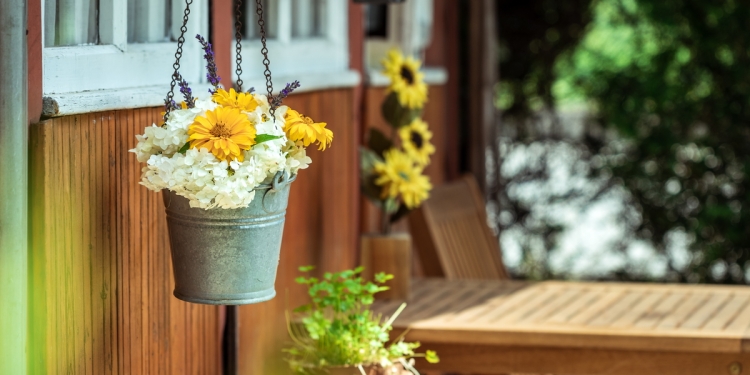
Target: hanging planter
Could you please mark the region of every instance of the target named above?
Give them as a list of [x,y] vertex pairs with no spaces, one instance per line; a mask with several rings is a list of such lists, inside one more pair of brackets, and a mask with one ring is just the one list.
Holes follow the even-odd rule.
[[[193,303],[238,305],[267,301],[275,296],[274,284],[282,239],[283,227],[290,186],[300,169],[306,169],[312,160],[306,155],[306,147],[316,143],[322,151],[330,145],[333,135],[324,123],[318,123],[281,103],[300,83],[296,81],[289,84],[277,95],[273,95],[261,1],[257,3],[268,95],[242,90],[240,48],[241,42],[239,4],[236,13],[237,61],[237,89],[226,90],[220,86],[211,44],[199,35],[195,36],[203,46],[207,63],[207,79],[213,86],[208,96],[194,97],[188,83],[179,73],[182,50],[192,0],[186,0],[185,14],[177,49],[170,91],[165,101],[164,123],[147,127],[144,134],[137,136],[138,144],[132,151],[146,166],[142,169],[141,184],[154,191],[162,191],[166,210],[175,282],[174,296]],[[176,85],[185,99],[178,105],[173,98]]]

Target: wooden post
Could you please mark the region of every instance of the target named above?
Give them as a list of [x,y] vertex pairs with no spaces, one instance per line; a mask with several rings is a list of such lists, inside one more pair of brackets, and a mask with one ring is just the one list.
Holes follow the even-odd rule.
[[469,131],[469,169],[475,176],[482,192],[486,195],[487,187],[485,164],[485,155],[487,146],[495,141],[490,138],[492,127],[496,126],[496,110],[494,106],[494,90],[498,75],[496,46],[495,1],[491,0],[463,1],[468,7],[468,57],[467,62],[472,66],[465,66],[468,76],[468,108],[467,112]]
[[381,272],[394,275],[393,279],[384,284],[391,289],[376,294],[377,299],[399,299],[408,300],[410,296],[411,266],[411,237],[406,233],[395,233],[388,235],[364,235],[361,240],[362,258],[362,265],[365,269],[362,276],[366,279],[372,280],[374,275]]
[[222,341],[222,351],[223,375],[237,375],[238,373],[239,327],[239,317],[238,310],[239,306],[234,305],[226,306],[226,319]]

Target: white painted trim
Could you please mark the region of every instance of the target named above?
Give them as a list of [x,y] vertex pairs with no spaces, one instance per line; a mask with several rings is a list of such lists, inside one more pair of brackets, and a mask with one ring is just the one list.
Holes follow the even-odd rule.
[[[267,42],[271,70],[273,74],[273,81],[276,86],[282,85],[288,81],[278,78],[286,76],[302,81],[313,75],[325,75],[346,72],[349,68],[347,0],[327,0],[325,6],[325,24],[322,30],[325,35],[321,37],[309,38],[291,38],[292,5],[291,0],[279,0],[278,5],[279,12],[277,16],[279,24],[278,37]],[[262,65],[261,44],[258,39],[244,40],[242,44],[243,81],[247,82],[263,78],[264,65]],[[237,76],[232,76],[235,81]]]
[[[448,77],[448,73],[446,69],[442,67],[425,67],[421,70],[424,74],[424,80],[426,84],[434,86],[443,85],[447,83]],[[389,85],[390,81],[386,76],[382,74],[380,70],[374,69],[367,69],[365,80],[367,86],[372,87],[384,87]]]
[[[358,71],[352,70],[339,71],[339,72],[315,74],[296,74],[287,76],[273,77],[274,85],[274,91],[277,93],[285,87],[286,83],[290,83],[296,80],[300,81],[300,87],[293,92],[297,93],[326,90],[326,89],[347,88],[358,86],[361,81],[361,77]],[[265,79],[255,78],[244,81],[243,88],[255,87],[256,91],[262,94],[266,94],[265,83]]]
[[[113,43],[104,45],[88,45],[64,47],[47,47],[43,49],[43,91],[46,96],[54,97],[70,93],[74,96],[81,92],[123,89],[167,84],[171,79],[176,43],[126,43],[127,31],[127,7],[126,0],[111,0],[115,3],[102,7],[102,20],[114,22],[100,27],[112,28],[102,34],[102,42]],[[205,35],[208,28],[208,0],[196,0],[191,7],[191,13],[184,45],[180,71],[185,79],[192,85],[205,82],[205,70],[200,45],[193,36],[198,33]],[[173,7],[173,19],[182,20],[182,6]],[[175,27],[179,34],[179,24]],[[175,29],[173,20],[173,33]]]
[[[80,46],[45,48],[43,52],[43,90],[45,94],[51,94],[136,87],[168,83],[173,71],[172,67],[176,43],[146,43],[142,44],[129,44],[126,53],[113,45]],[[181,61],[181,74],[191,83],[201,82],[202,69],[200,51],[194,44],[191,48],[185,48],[184,55]]]
[[[43,116],[50,117],[122,109],[162,106],[169,88],[168,84],[152,86],[123,89],[100,90],[58,94],[50,94],[44,96]],[[280,82],[290,82],[296,79],[301,81],[301,86],[295,93],[315,91],[338,88],[345,88],[357,86],[361,80],[358,71],[347,70],[342,72],[288,77],[281,76],[274,79],[277,83],[276,90],[283,89],[284,85]],[[255,87],[258,92],[265,94],[265,81],[260,79],[249,79],[244,87]],[[201,97],[207,94],[207,90],[212,87],[207,84],[191,85],[194,96]],[[175,97],[179,99],[181,95],[177,91]]]

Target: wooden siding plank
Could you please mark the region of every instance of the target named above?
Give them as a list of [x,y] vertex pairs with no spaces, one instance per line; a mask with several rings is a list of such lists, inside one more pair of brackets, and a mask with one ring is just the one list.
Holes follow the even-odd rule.
[[[219,358],[218,309],[211,306],[191,306],[172,297],[172,283],[166,226],[160,196],[138,185],[141,166],[129,151],[136,143],[134,136],[159,117],[160,108],[139,110],[128,110],[63,117],[48,120],[39,131],[32,132],[31,144],[37,144],[31,178],[43,182],[33,193],[40,210],[32,210],[32,229],[44,234],[35,242],[32,265],[43,264],[45,277],[43,301],[34,301],[35,306],[45,306],[44,322],[40,323],[41,353],[46,356],[46,373],[96,374],[124,374],[147,373],[170,374],[201,373],[214,374],[220,372]],[[173,363],[174,358],[192,361],[195,365],[189,368]],[[186,329],[191,338],[199,341],[191,346],[184,346]],[[194,326],[186,327],[184,318],[193,314]],[[183,316],[173,325],[174,316]]]

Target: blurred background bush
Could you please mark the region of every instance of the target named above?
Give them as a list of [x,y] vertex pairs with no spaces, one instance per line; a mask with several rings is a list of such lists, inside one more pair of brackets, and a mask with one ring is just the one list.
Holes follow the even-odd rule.
[[504,0],[498,2],[501,83],[497,86],[497,106],[503,112],[496,143],[488,159],[492,187],[489,213],[500,234],[506,263],[515,275],[532,279],[571,278],[727,283],[745,283],[750,277],[750,181],[746,175],[750,166],[750,39],[746,24],[750,17],[750,3],[726,0],[529,0],[522,2]]

